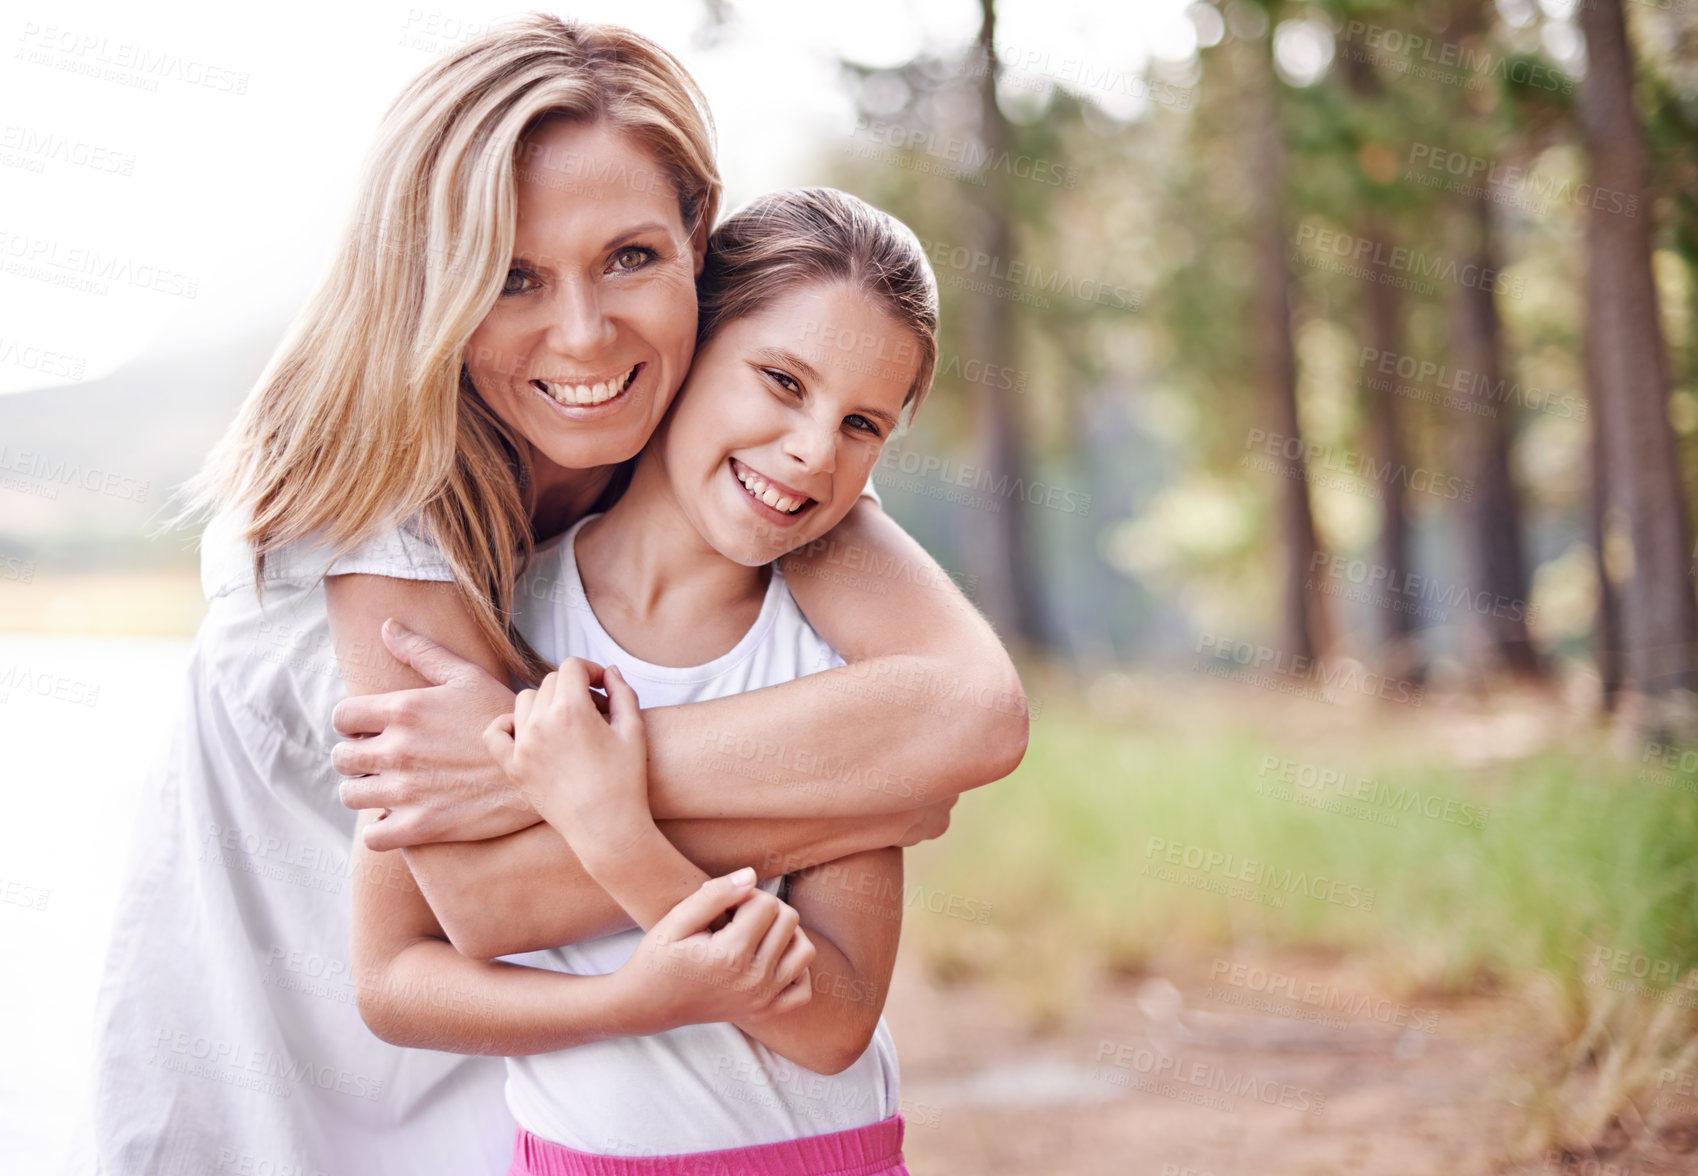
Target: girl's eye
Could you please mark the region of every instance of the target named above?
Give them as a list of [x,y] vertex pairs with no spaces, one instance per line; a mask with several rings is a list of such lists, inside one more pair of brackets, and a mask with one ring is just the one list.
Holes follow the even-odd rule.
[[852,414],[844,419],[851,427],[875,436],[881,435],[877,425],[868,419],[858,414]]
[[621,249],[614,255],[612,269],[622,272],[630,272],[641,268],[657,256],[654,250],[644,247],[632,246]]
[[513,295],[525,292],[530,275],[528,271],[521,269],[515,268],[508,271],[501,290],[501,295]]
[[790,375],[775,369],[763,369],[766,375],[788,392],[796,393],[800,391],[800,385]]

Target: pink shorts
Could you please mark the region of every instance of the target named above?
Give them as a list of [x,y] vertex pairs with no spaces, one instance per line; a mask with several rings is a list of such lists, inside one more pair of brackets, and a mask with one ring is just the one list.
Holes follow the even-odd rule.
[[901,1115],[860,1128],[751,1147],[661,1156],[626,1157],[585,1153],[539,1138],[519,1127],[509,1176],[908,1176],[901,1149],[905,1125]]

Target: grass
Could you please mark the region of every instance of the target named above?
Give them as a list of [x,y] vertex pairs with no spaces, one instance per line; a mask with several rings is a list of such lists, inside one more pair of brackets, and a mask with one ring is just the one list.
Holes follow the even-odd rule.
[[[1529,1116],[1528,1147],[1579,1146],[1608,1131],[1655,1127],[1658,1112],[1646,1111],[1670,1072],[1691,1072],[1695,1022],[1684,986],[1698,961],[1698,776],[1644,765],[1552,700],[1523,698],[1496,710],[1460,705],[1342,708],[1268,697],[1248,686],[1115,678],[1109,694],[1053,679],[1020,771],[959,804],[950,834],[911,855],[916,883],[990,905],[987,924],[944,918],[912,919],[910,943],[944,980],[976,975],[996,984],[1039,1025],[1064,1019],[1094,985],[1177,954],[1224,948],[1320,949],[1369,961],[1388,993],[1430,1001],[1484,990],[1514,993],[1546,1008],[1556,1048]],[[1201,888],[1247,880],[1262,898],[1226,897]],[[1646,988],[1624,993],[1606,982],[1633,983],[1641,970]],[[1176,860],[1165,879],[1146,871]]]

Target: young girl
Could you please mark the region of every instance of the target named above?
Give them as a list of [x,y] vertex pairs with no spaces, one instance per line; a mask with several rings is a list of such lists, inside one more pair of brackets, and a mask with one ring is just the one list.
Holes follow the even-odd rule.
[[[814,189],[770,195],[738,213],[713,233],[701,279],[698,350],[686,383],[616,505],[568,530],[551,556],[559,591],[522,593],[521,600],[556,599],[557,608],[523,625],[540,652],[571,657],[487,733],[491,749],[520,790],[641,929],[516,958],[531,967],[578,977],[570,1006],[537,1002],[527,969],[492,964],[475,991],[455,994],[497,1024],[532,1019],[534,1047],[509,1060],[508,1102],[520,1126],[512,1172],[902,1172],[895,1051],[880,1015],[900,931],[901,855],[895,848],[858,854],[805,874],[756,886],[754,869],[710,880],[659,834],[648,809],[647,750],[637,699],[652,708],[721,698],[844,664],[801,617],[775,561],[828,532],[851,507],[902,412],[925,394],[935,361],[936,287],[914,235],[863,203],[836,191]],[[425,938],[442,948],[440,927],[376,873],[360,869],[354,930],[362,1015],[381,1037],[393,1032],[393,990],[431,978],[403,960]],[[810,751],[807,731],[789,745],[745,748],[735,736],[703,740],[703,759],[745,758],[749,774],[780,773]],[[609,713],[603,720],[591,688],[605,688]]]

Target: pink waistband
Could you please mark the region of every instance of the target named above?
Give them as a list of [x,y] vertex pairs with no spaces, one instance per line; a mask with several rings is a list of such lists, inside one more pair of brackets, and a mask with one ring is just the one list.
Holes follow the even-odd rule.
[[750,1147],[674,1155],[629,1157],[586,1153],[542,1139],[519,1127],[509,1176],[908,1176],[901,1150],[904,1124],[900,1113],[887,1120],[855,1129]]

